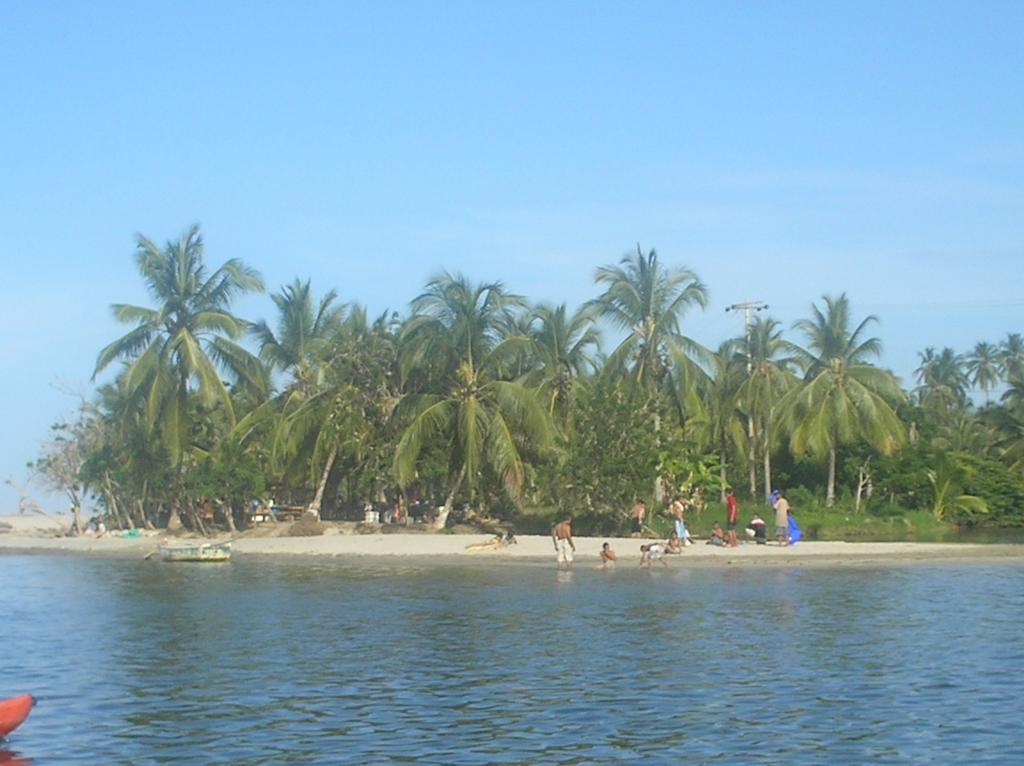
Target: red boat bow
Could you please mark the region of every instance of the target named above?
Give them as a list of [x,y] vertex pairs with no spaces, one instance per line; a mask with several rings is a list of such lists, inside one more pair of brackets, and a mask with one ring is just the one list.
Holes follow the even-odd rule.
[[0,737],[6,736],[17,728],[28,716],[36,702],[35,698],[29,694],[23,694],[0,701]]

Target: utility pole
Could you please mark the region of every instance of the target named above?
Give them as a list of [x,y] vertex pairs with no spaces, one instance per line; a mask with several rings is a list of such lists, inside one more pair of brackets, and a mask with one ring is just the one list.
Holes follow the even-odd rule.
[[[745,332],[748,379],[752,377],[753,367],[751,329],[751,313],[769,308],[766,302],[748,300],[743,302],[733,304],[725,308],[726,312],[743,310]],[[757,495],[756,456],[754,414],[750,406],[748,414],[748,439],[749,443],[748,454],[750,493],[751,498],[756,500]]]
[[751,324],[751,313],[755,311],[761,311],[769,308],[767,303],[759,301],[746,301],[727,306],[725,312],[743,310],[746,342],[747,346],[747,365],[748,377],[752,372]]

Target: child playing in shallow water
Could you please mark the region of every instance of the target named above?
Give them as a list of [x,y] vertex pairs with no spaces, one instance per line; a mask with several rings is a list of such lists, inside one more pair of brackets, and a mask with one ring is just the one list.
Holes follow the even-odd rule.
[[646,563],[648,569],[650,570],[652,562],[656,560],[660,562],[663,566],[667,568],[667,563],[663,557],[665,550],[664,546],[660,542],[647,545],[640,545],[641,554],[640,567]]
[[607,568],[609,565],[614,566],[617,559],[615,551],[611,548],[609,542],[604,542],[600,554],[602,565],[602,569]]

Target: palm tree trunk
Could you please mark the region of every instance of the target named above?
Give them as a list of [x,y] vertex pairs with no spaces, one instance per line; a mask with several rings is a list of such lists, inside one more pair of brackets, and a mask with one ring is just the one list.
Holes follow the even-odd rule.
[[319,515],[320,510],[325,490],[330,472],[337,456],[338,450],[337,442],[332,447],[331,451],[327,459],[319,481],[316,493],[312,501],[307,507],[309,511]]
[[750,497],[756,500],[757,479],[756,474],[756,438],[754,420],[752,414],[748,419],[748,438],[749,444],[748,459],[749,467]]
[[233,516],[233,508],[230,502],[224,504],[223,509],[226,521],[227,528],[230,533],[234,533],[237,531]]
[[836,463],[836,450],[834,446],[829,447],[829,465],[827,490],[826,507],[830,508],[834,506],[835,500]]
[[446,499],[445,504],[435,520],[434,525],[434,530],[440,530],[444,529],[453,506],[455,496],[464,480],[466,475],[466,467],[464,464]]
[[[772,488],[771,457],[770,452],[770,426],[766,423],[763,428],[763,471],[764,479],[765,501],[769,499]],[[771,412],[769,412],[769,423],[771,420]]]

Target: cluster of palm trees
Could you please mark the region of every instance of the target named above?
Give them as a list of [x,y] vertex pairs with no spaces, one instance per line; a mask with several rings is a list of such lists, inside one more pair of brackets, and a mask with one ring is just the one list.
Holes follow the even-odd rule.
[[[1024,450],[1021,439],[1024,434],[1024,336],[1011,332],[1001,343],[979,341],[968,353],[959,353],[948,347],[938,351],[930,346],[919,354],[920,363],[915,373],[917,384],[913,398],[920,408],[918,413],[936,446],[942,449],[969,453],[1004,461],[1012,471],[1020,471],[1024,466]],[[981,392],[984,406],[976,407],[970,397],[973,391]],[[992,402],[992,391],[1002,390],[999,403]]]
[[[209,524],[196,509],[201,498],[219,505],[229,526],[248,499],[265,492],[329,515],[342,503],[418,498],[440,508],[435,523],[443,527],[457,501],[511,512],[525,503],[610,515],[632,496],[652,495],[712,474],[716,486],[747,484],[751,496],[767,495],[773,487],[773,462],[806,455],[821,460],[826,501],[836,500],[838,455],[846,446],[892,455],[916,429],[904,412],[916,404],[947,417],[957,408],[975,417],[967,396],[971,384],[987,394],[1008,378],[1010,399],[1023,391],[1019,335],[998,350],[981,343],[968,358],[926,351],[914,402],[890,372],[872,364],[882,344],[868,333],[875,317],[855,321],[847,296],[828,297],[795,327],[803,345],[787,340],[778,321],[758,317],[744,336],[708,350],[685,333],[686,314],[707,304],[707,288],[691,269],[666,267],[654,251],[631,253],[594,275],[600,294],[579,308],[531,304],[499,282],[475,283],[458,274],[441,273],[411,302],[409,315],[387,314],[371,320],[359,305],[342,303],[334,290],[317,297],[308,281],[296,281],[272,295],[277,320],[248,323],[230,312],[235,297],[264,288],[258,273],[234,260],[210,271],[197,226],[163,248],[140,236],[135,261],[155,307],[114,305],[114,316],[133,328],[99,353],[95,375],[119,361],[116,378],[103,385],[83,416],[84,455],[79,478],[104,504],[114,523]],[[601,353],[600,324],[621,337],[608,354]],[[1019,450],[1021,432],[1006,447]]]

